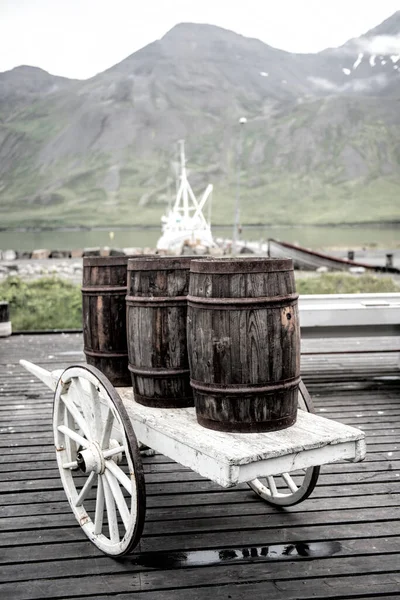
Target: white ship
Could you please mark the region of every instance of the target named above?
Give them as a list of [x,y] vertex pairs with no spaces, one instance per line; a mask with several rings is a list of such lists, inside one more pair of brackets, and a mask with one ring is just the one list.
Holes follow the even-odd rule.
[[185,152],[184,149],[184,141],[180,140],[180,180],[176,198],[174,205],[167,215],[162,216],[162,234],[157,243],[157,250],[160,250],[175,254],[181,254],[185,245],[197,250],[206,250],[216,245],[212,236],[210,224],[206,219],[203,213],[204,206],[211,198],[213,187],[210,183],[198,202],[187,179]]

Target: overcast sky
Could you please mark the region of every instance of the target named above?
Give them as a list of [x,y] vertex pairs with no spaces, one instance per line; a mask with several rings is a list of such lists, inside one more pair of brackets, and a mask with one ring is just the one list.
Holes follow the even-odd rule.
[[148,0],[0,0],[0,72],[22,64],[40,67],[53,74],[74,78],[87,78],[114,65],[145,45],[161,37],[176,24],[182,22],[211,23],[250,37],[255,37],[275,47],[294,52],[316,52],[327,47],[337,46],[377,25],[400,8],[400,0]]

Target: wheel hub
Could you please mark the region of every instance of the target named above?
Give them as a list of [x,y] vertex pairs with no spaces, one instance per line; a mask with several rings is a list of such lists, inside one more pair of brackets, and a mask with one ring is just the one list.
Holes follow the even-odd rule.
[[91,442],[88,448],[77,453],[76,459],[79,469],[85,473],[91,472],[93,471],[98,474],[104,473],[105,469],[105,460],[100,445],[96,442]]

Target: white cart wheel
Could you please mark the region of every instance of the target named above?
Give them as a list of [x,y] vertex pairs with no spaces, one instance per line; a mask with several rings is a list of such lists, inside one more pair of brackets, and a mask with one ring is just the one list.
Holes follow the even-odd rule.
[[[301,502],[310,496],[318,480],[320,469],[319,465],[302,470],[291,473],[282,473],[281,475],[271,476],[265,478],[253,480],[247,484],[263,499],[268,503],[272,505],[283,506],[291,506]],[[302,380],[299,386],[299,391],[298,408],[310,412],[315,412],[311,398]]]
[[75,517],[85,533],[94,544],[105,553],[112,556],[121,556],[131,551],[140,540],[145,518],[146,500],[143,470],[137,442],[132,425],[120,398],[115,389],[104,375],[97,369],[91,366],[71,366],[64,371],[57,385],[54,402],[53,425],[58,466],[63,486]]

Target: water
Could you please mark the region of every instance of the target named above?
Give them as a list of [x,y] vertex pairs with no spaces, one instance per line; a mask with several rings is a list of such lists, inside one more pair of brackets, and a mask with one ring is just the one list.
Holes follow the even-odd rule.
[[235,548],[216,550],[202,550],[182,552],[149,552],[140,554],[131,558],[123,559],[126,563],[159,569],[181,568],[199,566],[210,566],[218,564],[225,564],[285,560],[297,560],[328,557],[341,552],[341,544],[336,541],[327,541],[323,542],[298,542],[291,544],[275,544],[256,547]]
[[[312,226],[290,227],[281,226],[277,227],[265,226],[243,228],[241,239],[247,241],[266,241],[269,237],[292,243],[297,243],[303,246],[314,249],[341,247],[350,249],[369,246],[392,249],[400,246],[400,224],[396,225],[347,227],[341,226],[319,227]],[[133,247],[147,247],[154,248],[161,233],[159,227],[142,228],[113,229],[113,238],[108,229],[98,229],[78,231],[0,231],[0,249],[13,249],[19,251],[30,251],[41,248],[65,250],[80,249],[88,247],[102,247],[106,246],[118,248]],[[213,237],[232,238],[232,227],[226,228],[213,227]]]

